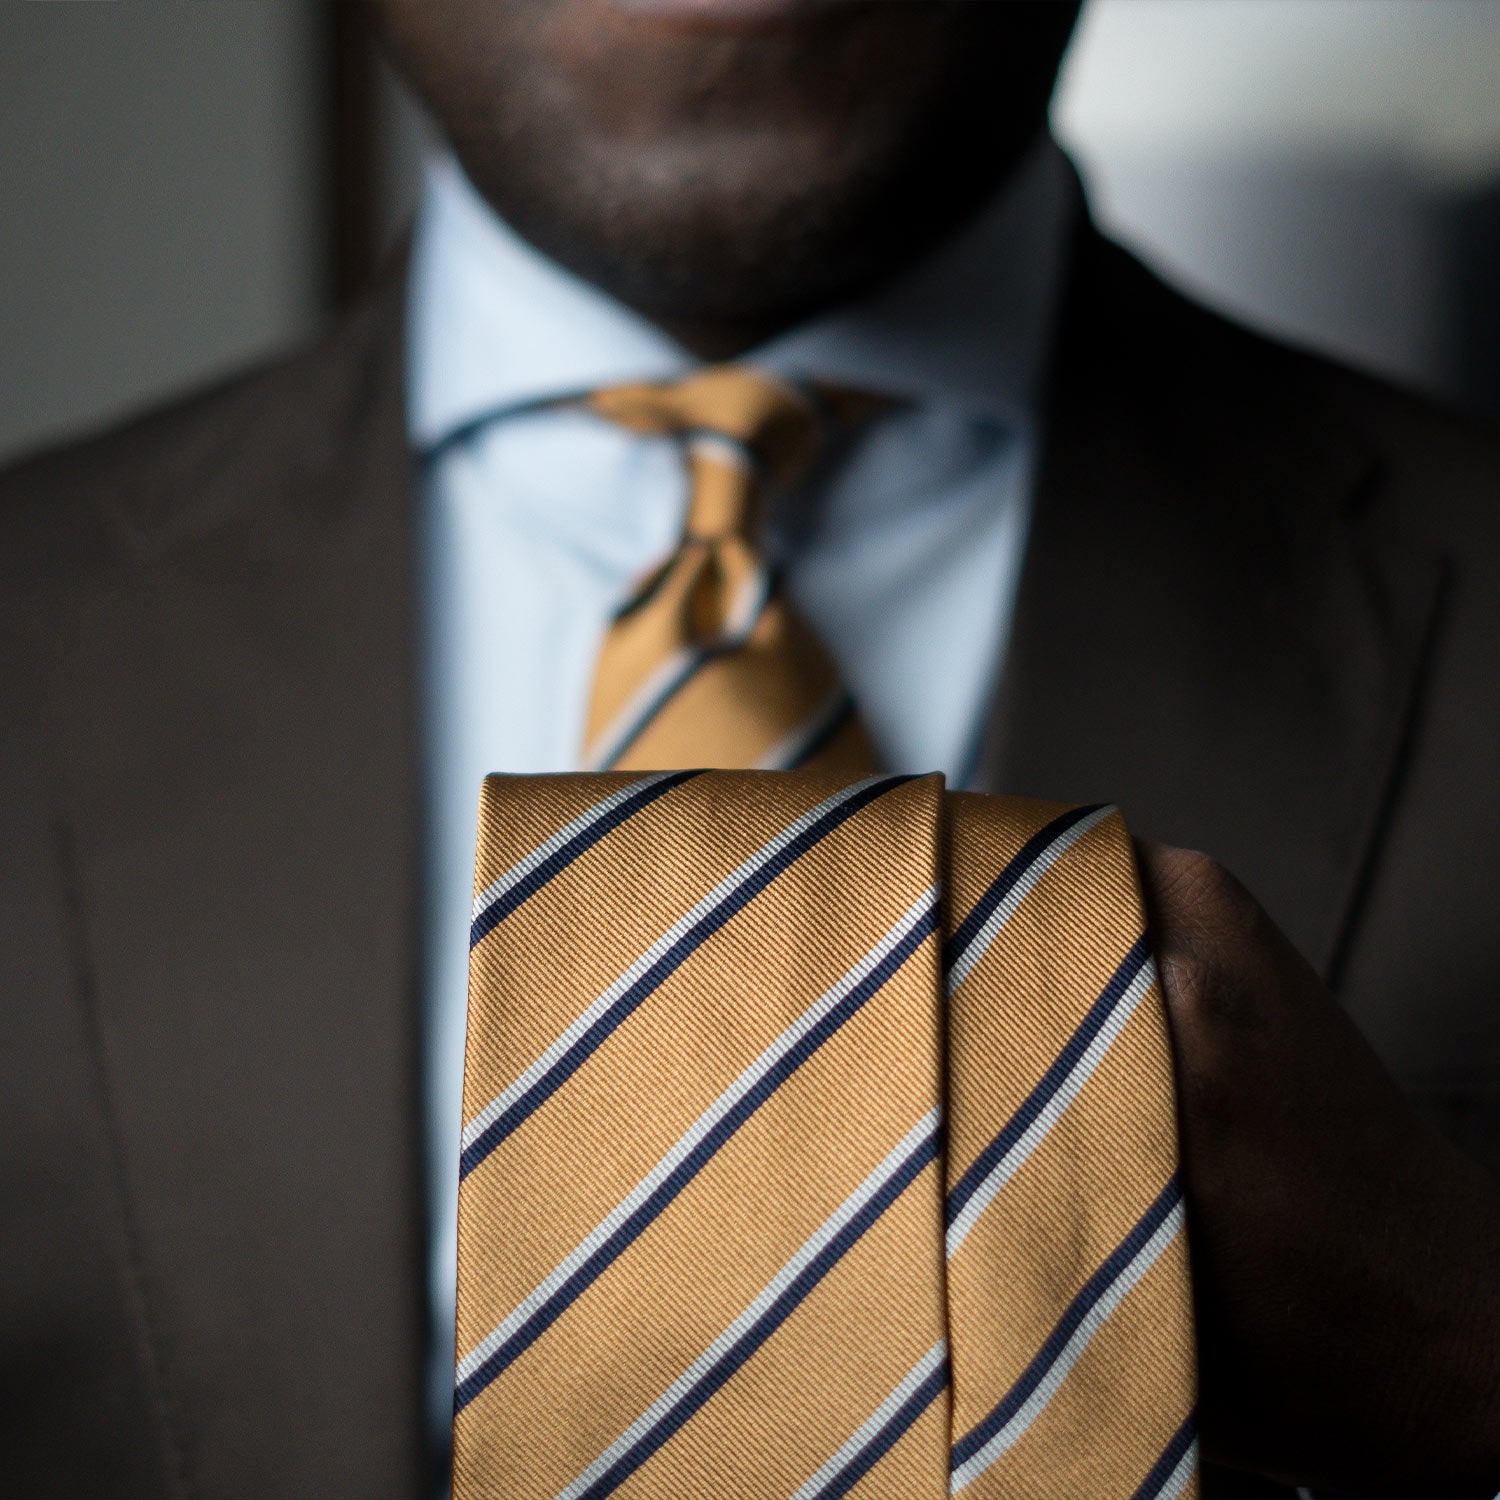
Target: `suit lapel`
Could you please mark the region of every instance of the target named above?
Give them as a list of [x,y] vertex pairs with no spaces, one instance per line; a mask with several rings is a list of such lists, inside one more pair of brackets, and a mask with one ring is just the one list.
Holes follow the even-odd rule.
[[116,1111],[146,1307],[193,1494],[408,1496],[420,1486],[421,1208],[417,1166],[413,919],[415,853],[408,460],[401,413],[400,287],[393,286],[314,354],[145,430],[129,492],[102,500],[108,546],[68,589],[54,644],[61,759],[107,1085]]
[[1119,802],[1139,833],[1212,853],[1245,880],[1304,951],[1327,970],[1336,969],[1400,755],[1436,597],[1437,566],[1431,556],[1381,543],[1360,504],[1378,482],[1372,459],[1312,388],[1299,383],[1304,366],[1181,302],[1090,231],[1084,236],[1056,364],[1033,529],[1008,667],[991,731],[993,785],[1016,793]]

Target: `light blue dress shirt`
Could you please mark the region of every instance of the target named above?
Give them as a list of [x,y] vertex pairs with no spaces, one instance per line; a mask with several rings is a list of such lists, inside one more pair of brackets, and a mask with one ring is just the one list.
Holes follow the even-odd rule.
[[[577,769],[594,658],[603,630],[635,580],[675,547],[686,504],[685,475],[674,443],[630,434],[580,410],[538,409],[538,403],[623,381],[680,379],[700,363],[653,325],[541,255],[494,215],[450,158],[429,165],[416,236],[409,304],[408,429],[424,467],[419,506],[426,795],[425,1074],[431,1190],[432,1422],[438,1436],[451,1422],[456,1198],[468,938],[478,788],[485,773]],[[836,469],[786,498],[770,517],[766,548],[782,562],[787,590],[832,651],[890,770],[946,772],[954,786],[971,782],[984,720],[1007,641],[1026,534],[1037,437],[1036,399],[1077,191],[1069,168],[1051,139],[1042,139],[981,218],[915,268],[869,297],[797,327],[743,357],[766,371],[888,393],[904,403],[871,425]]]

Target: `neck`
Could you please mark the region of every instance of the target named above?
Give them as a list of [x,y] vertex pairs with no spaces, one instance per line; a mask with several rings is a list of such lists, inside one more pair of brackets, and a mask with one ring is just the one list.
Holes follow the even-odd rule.
[[652,320],[676,342],[699,359],[712,363],[731,361],[768,340],[794,323],[795,319],[748,318],[740,320],[718,319],[660,318]]
[[1000,169],[964,177],[948,198],[886,216],[908,224],[904,234],[887,236],[881,255],[851,266],[845,278],[822,277],[802,295],[780,303],[737,311],[725,307],[702,313],[684,309],[681,297],[670,311],[639,294],[641,288],[629,277],[611,277],[600,263],[582,264],[568,256],[566,245],[542,244],[543,250],[651,322],[696,357],[711,362],[730,361],[807,320],[861,298],[907,272],[969,226],[1013,177],[1036,135],[999,159]]

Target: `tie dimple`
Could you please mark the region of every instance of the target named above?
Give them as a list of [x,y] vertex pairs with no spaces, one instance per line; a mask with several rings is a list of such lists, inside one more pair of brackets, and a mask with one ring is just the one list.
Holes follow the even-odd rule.
[[821,416],[811,397],[795,387],[744,367],[711,367],[675,385],[637,385],[610,388],[595,394],[590,403],[600,415],[641,434],[678,437],[683,442],[690,475],[689,509],[683,534],[690,540],[714,540],[738,534],[752,540],[759,521],[758,507],[769,485],[788,485],[805,468],[819,445]]

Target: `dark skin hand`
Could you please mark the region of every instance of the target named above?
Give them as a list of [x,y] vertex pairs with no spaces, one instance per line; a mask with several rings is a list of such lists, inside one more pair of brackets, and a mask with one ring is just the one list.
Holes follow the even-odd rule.
[[1201,1363],[1201,1430],[1205,1458],[1334,1494],[1493,1498],[1500,1490],[1500,1183],[1430,1130],[1408,1105],[1331,993],[1240,884],[1204,855],[1142,842],[1141,863],[1176,1055]]
[[[374,5],[393,55],[430,107],[474,184],[511,225],[550,256],[655,322],[705,359],[731,358],[779,329],[891,276],[982,209],[1045,125],[1047,99],[1079,5],[1075,0],[380,0]],[[1494,1496],[1500,1489],[1500,1188],[1418,1121],[1318,978],[1235,882],[1197,855],[1148,847],[1142,854],[1176,1048],[1202,1356],[1202,1433],[1209,1458],[1336,1494]]]

